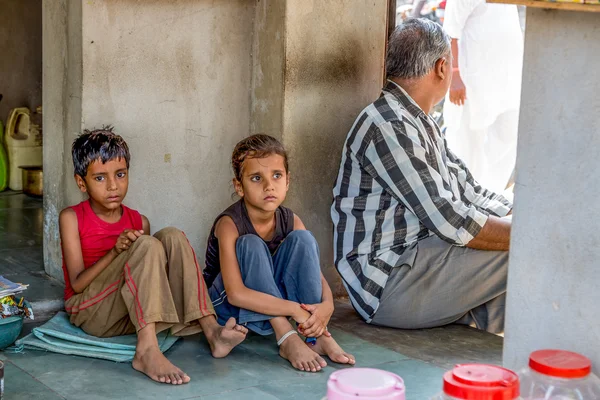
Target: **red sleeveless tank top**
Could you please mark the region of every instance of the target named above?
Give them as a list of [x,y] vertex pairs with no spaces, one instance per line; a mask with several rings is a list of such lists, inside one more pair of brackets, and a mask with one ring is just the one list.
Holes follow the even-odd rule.
[[[122,215],[120,220],[115,223],[109,223],[102,220],[94,213],[88,199],[75,206],[70,207],[76,212],[78,223],[78,228],[84,264],[86,269],[93,265],[113,248],[119,236],[124,230],[129,229],[141,230],[143,226],[142,218],[139,212],[122,205]],[[65,301],[75,294],[71,286],[65,262],[63,256],[63,270],[65,282]]]

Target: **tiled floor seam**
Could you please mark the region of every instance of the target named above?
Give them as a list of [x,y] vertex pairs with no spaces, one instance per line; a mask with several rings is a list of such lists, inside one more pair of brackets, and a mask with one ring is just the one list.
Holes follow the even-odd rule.
[[5,361],[3,362],[8,363],[13,367],[24,373],[43,386],[43,387],[57,396],[62,399],[67,400],[67,398],[66,398],[39,380],[36,377],[9,360],[10,359],[3,360]]

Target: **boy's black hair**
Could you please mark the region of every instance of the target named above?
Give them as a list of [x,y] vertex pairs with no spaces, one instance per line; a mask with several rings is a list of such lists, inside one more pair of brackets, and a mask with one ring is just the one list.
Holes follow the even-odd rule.
[[130,155],[127,143],[122,137],[114,133],[112,126],[104,126],[100,129],[86,130],[79,136],[74,141],[72,145],[72,155],[75,173],[83,178],[86,176],[89,165],[94,161],[99,160],[103,163],[115,159],[125,159],[127,167],[129,169],[130,159]]

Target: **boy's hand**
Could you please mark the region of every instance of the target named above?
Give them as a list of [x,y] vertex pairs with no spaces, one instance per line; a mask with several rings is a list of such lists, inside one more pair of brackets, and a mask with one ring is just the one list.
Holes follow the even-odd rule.
[[333,302],[324,302],[322,303],[309,305],[305,304],[301,304],[302,308],[311,314],[310,318],[302,324],[299,330],[301,334],[307,337],[318,337],[322,335],[331,336],[331,335],[326,329],[334,310]]
[[117,255],[121,254],[121,252],[128,250],[132,243],[136,241],[139,237],[143,235],[143,230],[138,230],[126,229],[120,234],[116,243],[114,249]]

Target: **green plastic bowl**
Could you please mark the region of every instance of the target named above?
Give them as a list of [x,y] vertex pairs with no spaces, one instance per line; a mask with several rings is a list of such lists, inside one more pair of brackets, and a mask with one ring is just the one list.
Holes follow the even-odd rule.
[[[22,331],[24,315],[20,315],[18,316],[13,316],[6,318],[0,318],[0,351],[11,345],[16,341]],[[21,299],[17,296],[15,299],[18,301]],[[31,306],[26,300],[25,303],[26,305]]]
[[23,315],[13,316],[6,318],[0,320],[0,351],[11,345],[16,341],[20,334],[22,330],[23,324]]

